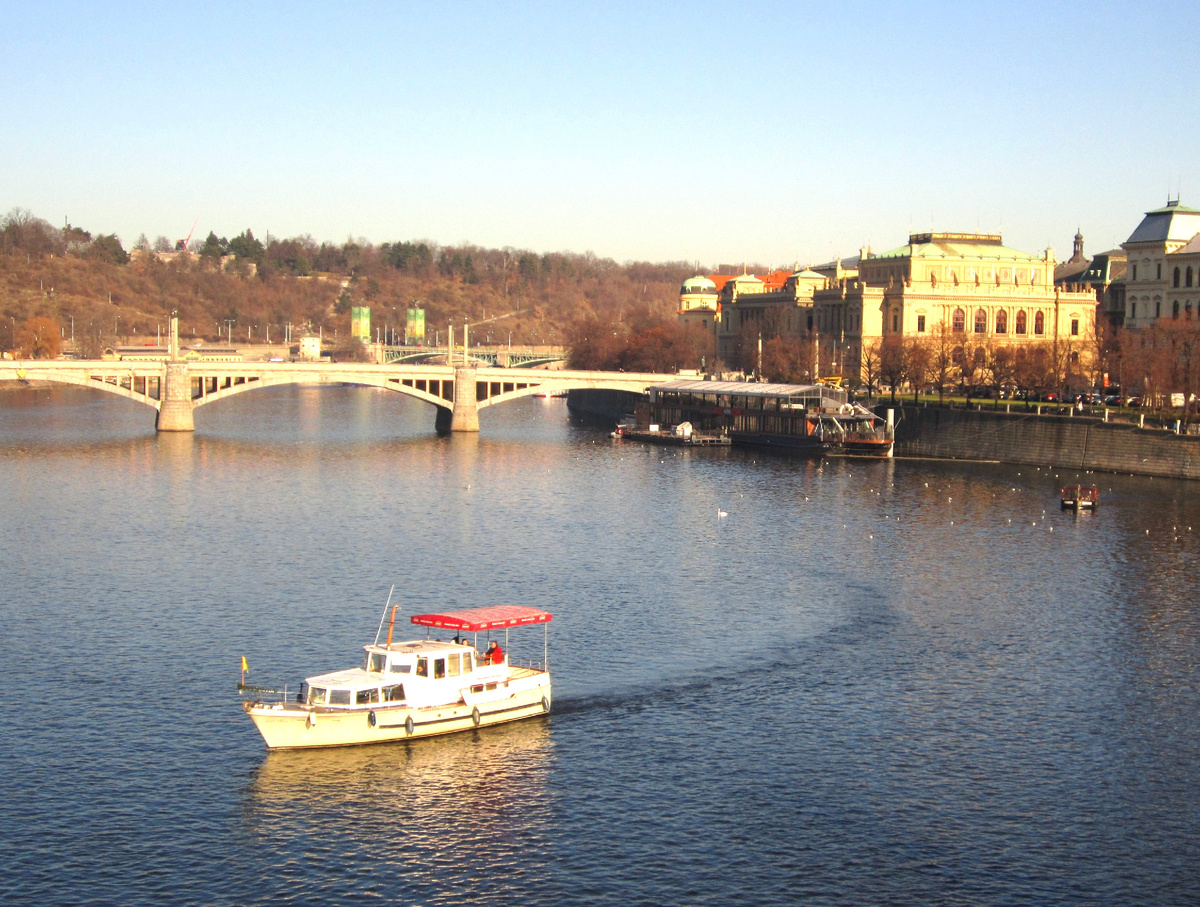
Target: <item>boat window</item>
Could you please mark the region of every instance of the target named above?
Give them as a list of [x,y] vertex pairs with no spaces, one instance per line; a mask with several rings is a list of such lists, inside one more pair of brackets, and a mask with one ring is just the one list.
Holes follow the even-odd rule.
[[329,705],[350,705],[350,690],[341,690],[335,689],[330,691],[329,700]]
[[472,654],[468,652],[462,655],[462,674],[468,674],[472,672]]
[[411,670],[411,664],[393,661],[389,664],[389,672],[394,673],[409,673]]
[[315,705],[324,704],[326,699],[326,689],[322,688],[310,687],[308,692],[307,703],[311,705]]
[[422,677],[428,677],[428,658],[421,657],[417,659],[416,675]]
[[377,703],[379,700],[379,691],[377,687],[358,691],[356,695],[356,704],[360,705]]
[[383,695],[383,701],[388,702],[399,702],[405,699],[403,684],[397,684],[392,686],[384,687],[382,691]]
[[434,660],[434,679],[441,679],[446,676],[445,665],[445,659],[440,658]]
[[384,672],[386,663],[386,655],[382,653],[369,653],[367,668],[368,672],[380,673]]
[[460,672],[460,655],[457,653],[453,653],[448,656],[448,673],[450,677],[459,676]]

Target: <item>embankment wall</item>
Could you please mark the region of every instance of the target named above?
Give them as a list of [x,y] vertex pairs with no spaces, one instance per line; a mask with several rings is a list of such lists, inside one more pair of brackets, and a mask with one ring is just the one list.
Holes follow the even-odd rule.
[[568,408],[574,414],[598,421],[611,421],[614,427],[624,415],[632,413],[638,401],[644,399],[644,395],[635,393],[612,390],[576,389],[568,391]]
[[[1200,479],[1200,436],[1182,436],[1160,429],[1144,429],[1128,424],[1109,423],[1093,418],[908,406],[896,409],[896,456],[986,460],[1033,465],[1192,479]],[[888,407],[882,406],[877,409],[882,415]]]

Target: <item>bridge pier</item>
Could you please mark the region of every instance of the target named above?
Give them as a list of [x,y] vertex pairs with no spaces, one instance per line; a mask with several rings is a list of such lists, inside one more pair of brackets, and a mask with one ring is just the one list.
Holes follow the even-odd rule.
[[478,433],[480,429],[479,425],[477,399],[477,366],[461,366],[454,369],[453,408],[450,425],[450,432],[471,432]]
[[174,432],[194,431],[194,406],[191,394],[191,379],[187,364],[183,362],[167,362],[161,400],[156,422],[156,429],[161,432],[169,431]]

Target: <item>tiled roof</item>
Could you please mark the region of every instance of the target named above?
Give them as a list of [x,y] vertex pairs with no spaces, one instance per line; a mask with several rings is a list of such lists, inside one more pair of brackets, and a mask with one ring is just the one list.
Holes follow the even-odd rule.
[[1186,245],[1179,249],[1174,254],[1192,254],[1200,252],[1200,232],[1198,232]]

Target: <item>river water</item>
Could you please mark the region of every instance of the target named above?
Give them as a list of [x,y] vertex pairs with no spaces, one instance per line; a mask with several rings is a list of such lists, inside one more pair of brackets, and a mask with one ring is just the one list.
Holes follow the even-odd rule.
[[[1076,474],[1027,467],[906,461],[806,460],[734,450],[685,451],[610,441],[605,429],[570,421],[563,401],[527,400],[481,411],[481,435],[437,438],[431,408],[397,395],[355,387],[263,389],[197,410],[195,436],[156,436],[148,408],[81,389],[0,392],[0,650],[8,690],[0,717],[1,903],[390,904],[1195,904],[1200,873],[1200,606],[1200,485],[1122,476],[1085,476],[1103,489],[1098,513],[1060,513],[1055,490]],[[253,683],[297,683],[305,676],[356,663],[375,632],[392,583],[404,614],[501,602],[548,608],[555,701],[551,716],[447,738],[349,750],[267,753],[234,691],[243,654]],[[509,651],[541,656],[542,632],[513,632]]]

